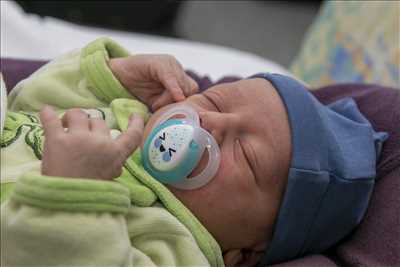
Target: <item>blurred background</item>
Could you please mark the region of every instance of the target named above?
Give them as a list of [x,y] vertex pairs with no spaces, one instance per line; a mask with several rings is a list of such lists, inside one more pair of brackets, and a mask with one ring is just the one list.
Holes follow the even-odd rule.
[[253,53],[276,62],[286,67],[291,63],[298,51],[305,32],[312,22],[320,7],[320,1],[181,1],[158,0],[154,1],[16,1],[27,13],[60,18],[72,22],[85,25],[173,37],[227,46]]
[[193,1],[150,0],[144,1],[0,1],[1,11],[1,58],[15,58],[27,60],[49,60],[75,48],[80,48],[99,37],[106,36],[113,39],[133,53],[166,53],[174,55],[186,69],[193,70],[202,75],[208,75],[214,80],[226,75],[237,75],[245,77],[261,71],[280,73],[293,76],[313,87],[342,82],[376,83],[400,88],[400,0],[335,1],[331,0],[313,1]]

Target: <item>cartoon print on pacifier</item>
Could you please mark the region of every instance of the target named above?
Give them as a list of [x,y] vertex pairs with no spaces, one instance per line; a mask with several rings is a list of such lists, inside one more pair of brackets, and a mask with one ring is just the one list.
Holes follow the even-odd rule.
[[165,131],[162,135],[155,139],[154,143],[154,147],[158,149],[159,149],[160,153],[162,153],[162,158],[165,162],[169,162],[171,160],[173,153],[177,152],[176,151],[175,149],[171,148],[166,149],[163,143],[163,140],[164,142],[166,137],[165,135]]
[[151,143],[149,152],[150,162],[154,168],[160,171],[166,171],[171,170],[177,166],[187,154],[188,145],[193,138],[193,130],[190,125],[172,123],[174,122],[173,120],[171,125],[167,126],[159,131],[154,137]]

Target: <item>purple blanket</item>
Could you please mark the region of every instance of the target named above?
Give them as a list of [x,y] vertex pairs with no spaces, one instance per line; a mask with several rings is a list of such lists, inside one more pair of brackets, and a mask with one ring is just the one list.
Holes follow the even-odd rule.
[[[280,264],[274,265],[274,267],[304,267],[359,266],[373,267],[386,266],[400,266],[400,128],[400,91],[375,85],[351,84],[339,84],[321,88],[312,92],[322,103],[326,104],[344,97],[353,97],[360,110],[369,120],[376,131],[387,131],[390,136],[383,146],[382,153],[377,165],[377,183],[368,209],[365,217],[358,228],[335,247],[319,255],[310,255],[303,258]],[[8,91],[19,81],[28,76],[45,63],[41,61],[30,61],[7,59],[1,59],[1,68]],[[203,91],[214,84],[208,77],[200,77],[193,72],[187,71],[198,83]],[[225,77],[215,83],[231,82],[241,78],[235,77]]]

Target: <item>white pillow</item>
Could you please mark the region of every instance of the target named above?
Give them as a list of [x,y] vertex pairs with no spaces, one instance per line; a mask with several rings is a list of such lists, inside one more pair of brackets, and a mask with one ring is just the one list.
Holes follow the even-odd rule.
[[202,75],[208,74],[212,79],[217,79],[225,75],[237,75],[245,77],[260,72],[272,72],[290,75],[285,68],[271,61],[250,53],[226,47],[171,38],[148,35],[81,26],[50,17],[40,18],[39,16],[26,14],[14,1],[1,1],[1,57],[9,57],[31,59],[42,59],[49,60],[75,48],[80,48],[98,37],[107,36],[118,42],[133,53],[165,53],[174,55],[186,69],[191,69]]

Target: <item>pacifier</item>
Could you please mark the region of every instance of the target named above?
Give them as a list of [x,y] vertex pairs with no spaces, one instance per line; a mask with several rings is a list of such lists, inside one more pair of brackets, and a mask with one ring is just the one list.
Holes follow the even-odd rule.
[[[161,182],[177,188],[189,190],[199,188],[208,183],[215,175],[218,169],[220,162],[220,152],[219,147],[213,136],[201,127],[199,117],[196,111],[188,105],[180,104],[168,110],[159,117],[144,144],[142,152],[142,159],[145,170],[156,179]],[[188,177],[200,161],[204,153],[208,153],[208,161],[206,167],[197,175],[193,177]]]

